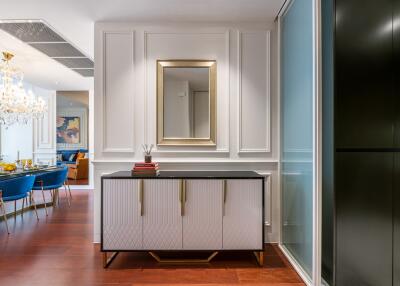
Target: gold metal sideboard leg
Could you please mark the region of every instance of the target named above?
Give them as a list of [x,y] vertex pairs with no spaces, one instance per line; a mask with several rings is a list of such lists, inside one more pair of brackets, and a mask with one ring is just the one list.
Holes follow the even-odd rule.
[[162,259],[159,255],[154,252],[149,252],[149,253],[158,263],[171,264],[192,264],[209,263],[218,253],[218,251],[214,251],[208,258],[202,259]]
[[108,268],[108,267],[119,253],[120,252],[113,252],[109,258],[108,256],[108,252],[104,252],[102,253],[103,257],[103,268]]
[[262,251],[257,251],[259,252],[254,252],[254,254],[256,258],[257,262],[260,267],[263,267],[264,263],[264,252]]

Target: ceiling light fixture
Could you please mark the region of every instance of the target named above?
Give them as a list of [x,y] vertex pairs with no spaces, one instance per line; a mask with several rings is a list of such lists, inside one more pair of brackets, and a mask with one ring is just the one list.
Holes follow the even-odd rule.
[[23,82],[23,74],[21,70],[10,65],[10,62],[14,55],[8,52],[3,52],[3,63],[0,64],[0,124],[5,126],[6,128],[16,123],[25,124],[31,119],[37,119],[42,118],[47,109],[47,105],[43,99],[35,96],[31,90],[27,91],[24,89]]

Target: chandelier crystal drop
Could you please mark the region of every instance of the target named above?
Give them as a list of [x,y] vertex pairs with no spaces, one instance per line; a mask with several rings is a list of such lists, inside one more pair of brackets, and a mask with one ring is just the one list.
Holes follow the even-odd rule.
[[3,52],[3,61],[0,65],[0,124],[6,127],[10,126],[16,123],[25,124],[31,119],[38,119],[43,118],[44,113],[47,111],[47,106],[45,101],[41,98],[35,96],[31,90],[27,92],[24,88],[23,83],[23,74],[21,70],[10,65],[10,61],[13,57],[13,54],[7,52]]

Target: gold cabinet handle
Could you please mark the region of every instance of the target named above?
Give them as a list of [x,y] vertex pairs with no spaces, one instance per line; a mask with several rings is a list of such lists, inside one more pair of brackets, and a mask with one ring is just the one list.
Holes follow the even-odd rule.
[[183,216],[182,206],[183,196],[183,180],[181,180],[183,179],[179,180],[179,199],[181,211],[181,216]]
[[225,206],[227,195],[227,180],[223,180],[223,207],[222,205],[223,212],[223,216],[225,216]]
[[143,199],[143,179],[139,179],[138,183],[139,195],[140,214],[140,216],[143,216],[144,212]]
[[185,204],[187,200],[186,191],[186,180],[183,180],[183,201]]
[[185,211],[186,193],[186,181],[182,179],[180,181],[180,187],[179,198],[181,205],[181,216],[183,216],[185,215]]

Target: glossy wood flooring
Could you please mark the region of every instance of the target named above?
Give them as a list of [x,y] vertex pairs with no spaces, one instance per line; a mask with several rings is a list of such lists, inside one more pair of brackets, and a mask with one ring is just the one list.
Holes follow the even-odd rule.
[[7,235],[4,222],[0,222],[0,286],[39,285],[49,285],[53,286],[64,285],[76,286],[81,285],[164,285],[198,285],[216,286],[235,285],[295,286],[304,285],[299,277],[288,263],[275,245],[267,245],[264,268],[257,267],[254,257],[249,253],[227,253],[219,254],[211,264],[194,266],[166,266],[158,265],[147,253],[121,253],[114,261],[110,268],[106,270],[102,268],[99,246],[92,244],[93,217],[92,212],[92,198],[91,191],[73,191],[73,198],[71,208],[67,205],[64,195],[61,195],[60,205],[56,209],[51,208],[47,219],[43,209],[39,210],[39,222],[32,212],[25,213],[22,220],[21,217],[8,219],[11,235]]
[[89,180],[87,179],[82,179],[76,180],[72,179],[68,179],[68,183],[71,185],[87,185],[89,184]]

